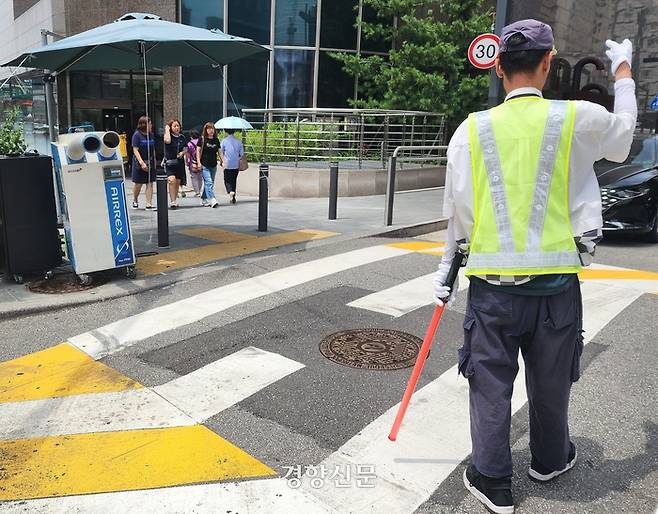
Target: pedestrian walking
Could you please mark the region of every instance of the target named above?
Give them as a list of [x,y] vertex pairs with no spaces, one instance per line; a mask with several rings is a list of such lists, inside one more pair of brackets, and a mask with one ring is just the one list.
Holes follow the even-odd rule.
[[133,150],[132,171],[133,193],[133,199],[132,208],[135,209],[139,208],[139,195],[143,185],[147,185],[145,189],[146,201],[145,210],[156,210],[152,204],[153,190],[153,185],[156,179],[156,165],[155,144],[152,123],[148,116],[140,116],[137,127],[132,137],[131,144]]
[[231,204],[236,204],[236,195],[237,181],[239,170],[240,160],[244,155],[244,148],[242,142],[234,136],[235,129],[223,129],[227,135],[221,142],[220,147],[220,154],[222,165],[224,168],[224,184]]
[[220,144],[214,126],[211,122],[207,122],[203,128],[201,136],[197,144],[197,165],[201,168],[204,182],[204,190],[201,203],[205,206],[209,205],[214,208],[218,207],[218,203],[215,197],[214,188],[214,181],[217,169],[218,155]]
[[187,149],[186,160],[195,197],[201,197],[203,190],[203,176],[201,172],[201,168],[197,165],[197,161],[196,150],[200,135],[197,130],[192,130],[190,134],[190,140],[187,144]]
[[181,131],[181,125],[178,120],[174,119],[168,122],[164,128],[164,138],[165,169],[167,176],[170,200],[170,209],[174,210],[178,208],[177,202],[179,190],[182,186],[186,185],[186,174],[184,157],[187,153],[187,146],[188,142],[186,137]]
[[465,273],[470,282],[464,325],[464,345],[459,351],[458,372],[468,379],[472,451],[471,462],[462,476],[467,489],[492,512],[507,514],[515,511],[511,487],[512,461],[510,445],[511,399],[519,349],[524,359],[526,388],[528,394],[531,461],[528,472],[532,479],[546,483],[574,467],[578,451],[569,436],[568,407],[571,385],[579,378],[580,356],[583,348],[581,295],[577,273],[590,262],[602,230],[601,199],[592,163],[602,158],[621,163],[629,154],[637,113],[634,82],[631,74],[632,42],[606,42],[615,80],[615,113],[587,101],[555,101],[541,98],[555,50],[551,27],[536,20],[521,20],[503,28],[496,70],[507,94],[504,103],[492,109],[470,114],[455,132],[449,144],[444,209],[448,222],[446,250],[433,281],[435,303],[451,302],[455,295],[444,285],[450,264],[457,250],[467,253]]

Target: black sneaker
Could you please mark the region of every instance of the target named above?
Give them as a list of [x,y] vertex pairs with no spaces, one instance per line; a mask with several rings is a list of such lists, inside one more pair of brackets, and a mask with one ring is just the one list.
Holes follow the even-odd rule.
[[463,477],[464,484],[468,491],[491,511],[497,514],[512,514],[514,511],[513,499],[511,489],[511,477],[505,478],[491,478],[479,473],[475,467],[471,464],[464,472]]
[[539,481],[546,482],[568,471],[574,467],[577,459],[577,451],[574,443],[570,442],[570,449],[568,457],[568,461],[564,469],[560,470],[552,470],[545,467],[532,456],[531,463],[528,472],[529,476],[534,479]]

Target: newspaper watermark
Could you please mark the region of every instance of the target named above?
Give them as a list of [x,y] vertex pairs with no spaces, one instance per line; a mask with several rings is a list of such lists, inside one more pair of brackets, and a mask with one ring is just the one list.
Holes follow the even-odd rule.
[[374,482],[376,478],[375,469],[375,465],[359,464],[337,464],[335,465],[323,464],[318,465],[306,465],[282,466],[286,471],[284,478],[288,481],[288,486],[295,489],[301,487],[303,483],[308,483],[312,489],[318,489],[322,488],[326,485],[332,485],[336,488],[375,488]]

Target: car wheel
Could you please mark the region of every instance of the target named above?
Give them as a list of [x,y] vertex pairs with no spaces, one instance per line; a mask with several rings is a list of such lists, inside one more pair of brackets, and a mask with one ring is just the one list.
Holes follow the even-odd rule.
[[654,243],[658,243],[658,209],[656,213],[654,216],[653,225],[651,230],[646,236],[646,240],[649,242]]

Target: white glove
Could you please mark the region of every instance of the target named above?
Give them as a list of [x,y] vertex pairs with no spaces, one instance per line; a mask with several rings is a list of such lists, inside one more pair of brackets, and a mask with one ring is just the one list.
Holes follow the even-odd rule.
[[449,306],[454,302],[458,288],[458,277],[456,277],[452,290],[448,286],[444,285],[450,268],[450,263],[445,263],[441,262],[438,267],[437,271],[434,278],[433,299],[436,305],[440,307],[446,304]]
[[608,49],[605,53],[611,61],[611,70],[613,74],[615,74],[620,64],[626,61],[630,67],[631,65],[633,49],[631,41],[625,38],[621,44],[611,40],[607,40],[605,43]]

